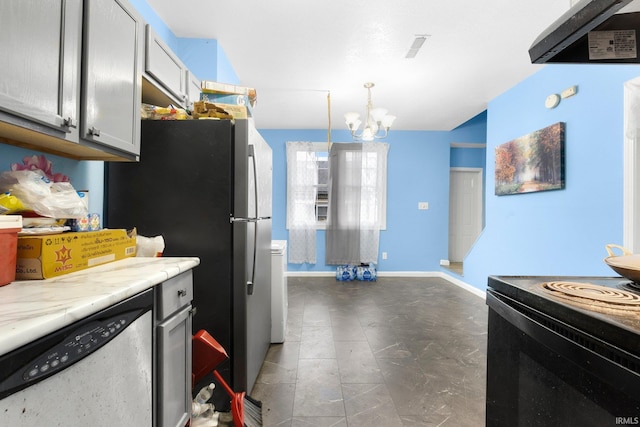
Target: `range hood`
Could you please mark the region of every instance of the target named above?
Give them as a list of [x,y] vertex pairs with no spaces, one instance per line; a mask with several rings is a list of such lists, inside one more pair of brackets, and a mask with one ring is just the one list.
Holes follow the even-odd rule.
[[638,40],[640,33],[640,0],[581,0],[573,6],[538,37],[529,49],[529,53],[532,63],[640,63]]

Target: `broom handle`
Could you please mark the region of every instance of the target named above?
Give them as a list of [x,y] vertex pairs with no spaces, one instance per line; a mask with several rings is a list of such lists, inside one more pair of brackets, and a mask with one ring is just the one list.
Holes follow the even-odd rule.
[[221,384],[226,391],[229,396],[233,399],[235,397],[235,393],[234,392],[227,383],[222,377],[217,370],[213,370],[213,374],[216,378]]

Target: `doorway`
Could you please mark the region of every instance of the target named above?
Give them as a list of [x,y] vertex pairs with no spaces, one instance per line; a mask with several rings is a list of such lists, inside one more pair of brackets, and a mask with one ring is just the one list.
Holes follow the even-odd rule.
[[450,168],[449,234],[449,247],[448,251],[449,269],[462,275],[464,258],[475,242],[483,229],[483,170],[479,168]]
[[640,117],[638,113],[640,106],[640,77],[624,83],[624,172],[623,185],[624,189],[623,214],[623,246],[634,254],[640,252],[640,223],[637,218],[640,212],[640,187],[637,183],[640,178],[640,150],[638,146],[640,139]]

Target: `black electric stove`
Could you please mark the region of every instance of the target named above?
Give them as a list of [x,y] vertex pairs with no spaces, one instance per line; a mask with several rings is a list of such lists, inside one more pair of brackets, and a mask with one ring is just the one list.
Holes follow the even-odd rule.
[[489,312],[487,381],[487,426],[554,426],[561,425],[600,426],[627,424],[640,424],[640,293],[627,279],[617,277],[492,276],[488,278],[487,301]]
[[582,300],[573,301],[561,298],[546,289],[542,284],[555,282],[576,283],[586,283],[631,293],[637,295],[640,301],[640,291],[635,284],[622,277],[537,276],[490,276],[488,283],[488,287],[529,307],[540,311],[556,319],[578,328],[621,348],[624,348],[640,356],[640,311],[632,308],[625,308],[624,304],[608,309],[594,303],[590,306]]

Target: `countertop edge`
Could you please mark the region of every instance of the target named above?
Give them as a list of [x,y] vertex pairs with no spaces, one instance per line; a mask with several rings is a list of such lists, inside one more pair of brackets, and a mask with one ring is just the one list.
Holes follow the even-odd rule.
[[48,334],[146,290],[199,265],[200,261],[197,257],[167,257],[151,258],[133,257],[45,280],[16,281],[0,288],[0,356],[5,354]]

